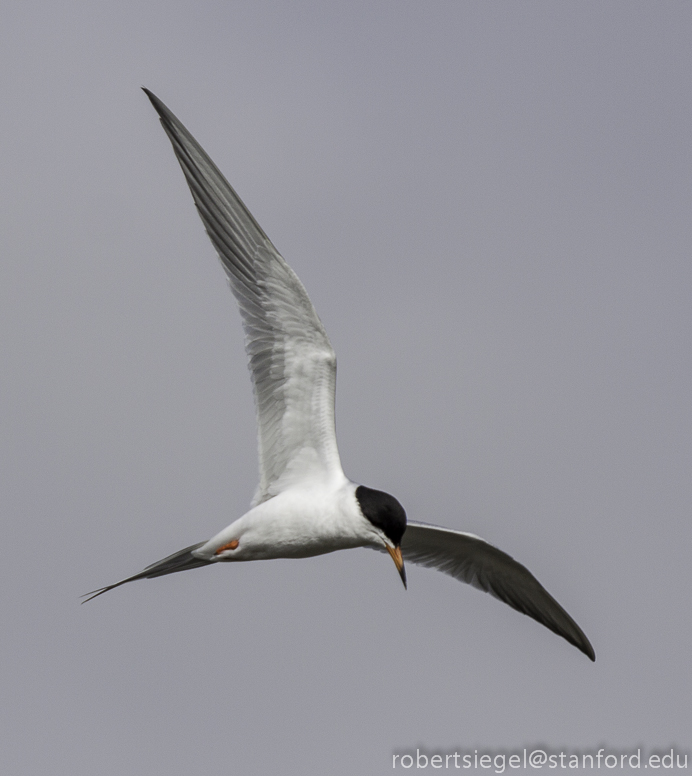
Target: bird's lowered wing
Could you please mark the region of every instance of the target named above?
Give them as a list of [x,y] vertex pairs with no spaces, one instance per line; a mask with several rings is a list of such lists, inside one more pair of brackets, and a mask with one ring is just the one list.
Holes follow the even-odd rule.
[[327,477],[342,472],[336,442],[334,420],[336,357],[323,326],[300,280],[284,260],[239,197],[192,135],[157,97],[145,89],[172,144],[207,232],[218,254],[241,312],[257,413],[260,479],[253,503],[261,503],[294,482],[313,477]]
[[401,546],[403,556],[408,562],[434,568],[490,594],[517,610],[531,617],[565,639],[586,654],[591,660],[595,660],[595,653],[587,637],[570,616],[527,569],[507,554],[475,535],[408,520]]

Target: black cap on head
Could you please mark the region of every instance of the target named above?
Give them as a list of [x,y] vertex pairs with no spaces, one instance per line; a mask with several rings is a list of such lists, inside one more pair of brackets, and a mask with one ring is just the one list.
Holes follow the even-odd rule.
[[406,512],[396,498],[384,492],[368,488],[360,484],[356,489],[355,494],[362,513],[373,525],[383,531],[386,537],[390,539],[395,547],[399,547],[406,528]]

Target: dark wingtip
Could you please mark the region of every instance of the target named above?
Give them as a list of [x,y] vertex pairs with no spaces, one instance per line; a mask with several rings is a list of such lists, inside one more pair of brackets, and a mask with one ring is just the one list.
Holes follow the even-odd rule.
[[168,111],[167,107],[155,94],[145,87],[141,87],[144,92],[147,96],[154,107],[160,115]]
[[594,663],[596,658],[594,649],[586,635],[573,619],[572,619],[563,608],[562,610],[571,626],[568,630],[562,629],[557,629],[547,625],[551,629],[582,652]]
[[552,627],[544,622],[543,624],[557,634],[561,636],[588,657],[594,663],[596,659],[595,652],[589,640],[573,619],[563,611],[567,616],[574,630],[571,632]]
[[595,651],[587,638],[586,643],[582,646],[579,647],[593,663],[596,661]]

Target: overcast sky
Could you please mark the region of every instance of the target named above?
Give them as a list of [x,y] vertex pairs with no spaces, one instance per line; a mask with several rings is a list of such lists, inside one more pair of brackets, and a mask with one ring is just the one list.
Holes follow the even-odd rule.
[[[1,773],[88,776],[213,774],[389,774],[396,751],[509,751],[537,745],[570,751],[691,750],[692,261],[692,5],[688,2],[392,2],[121,0],[117,3],[25,1],[6,4],[0,29],[0,273],[0,491],[3,496],[0,635]],[[78,595],[122,578],[186,545],[205,540],[246,511],[257,477],[254,413],[238,312],[168,142],[141,85],[160,96],[204,145],[306,286],[338,353],[337,427],[344,470],[353,480],[396,494],[411,517],[477,533],[527,565],[584,629],[598,654],[595,663],[526,616],[437,572],[410,566],[407,593],[388,557],[362,549],[306,560],[237,564],[130,584],[80,608]]]

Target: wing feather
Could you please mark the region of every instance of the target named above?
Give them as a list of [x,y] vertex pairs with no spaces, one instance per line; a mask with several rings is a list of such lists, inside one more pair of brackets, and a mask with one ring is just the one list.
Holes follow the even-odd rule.
[[423,523],[408,521],[401,547],[404,560],[420,565],[436,569],[492,595],[518,611],[531,617],[565,639],[586,654],[591,660],[595,660],[595,653],[587,637],[571,617],[526,568],[508,555],[477,536]]
[[241,314],[257,412],[260,479],[253,503],[260,503],[303,478],[343,475],[336,443],[334,420],[336,357],[323,326],[302,284],[222,174],[186,128],[157,97],[145,89],[171,142],[190,189],[199,214],[226,273]]

